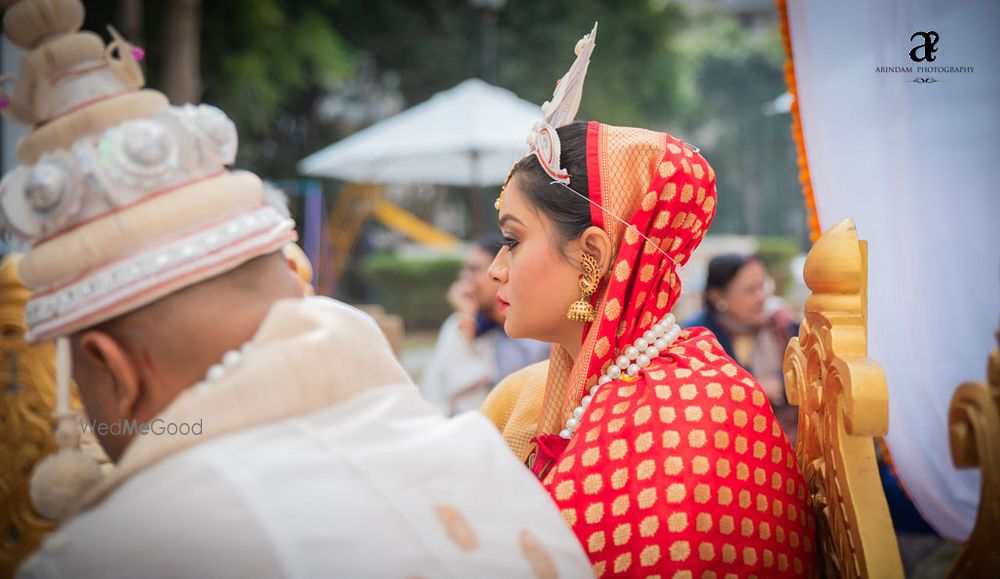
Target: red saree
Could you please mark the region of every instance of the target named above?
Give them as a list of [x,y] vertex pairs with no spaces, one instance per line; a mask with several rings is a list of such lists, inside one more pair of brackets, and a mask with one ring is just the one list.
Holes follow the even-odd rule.
[[637,375],[603,385],[583,415],[573,438],[568,443],[556,435],[586,392],[620,352],[670,311],[681,290],[674,264],[651,244],[655,244],[682,265],[702,238],[715,212],[715,175],[705,160],[686,144],[664,133],[589,123],[587,145],[590,198],[629,223],[629,228],[592,207],[592,222],[608,232],[617,249],[616,258],[595,297],[598,317],[588,328],[576,364],[562,347],[554,346],[543,388],[538,368],[529,369],[497,387],[482,409],[496,422],[515,452],[527,461],[552,496],[590,556],[598,577],[670,576],[674,577],[791,576],[813,574],[814,524],[795,457],[757,382],[727,356],[708,330],[686,330],[670,348]]

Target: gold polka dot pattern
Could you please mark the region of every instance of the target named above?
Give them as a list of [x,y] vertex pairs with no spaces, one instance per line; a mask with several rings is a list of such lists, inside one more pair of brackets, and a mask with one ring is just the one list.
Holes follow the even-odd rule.
[[[591,404],[581,421],[580,432],[597,432],[591,440],[575,436],[544,482],[561,510],[587,514],[567,519],[591,557],[595,572],[602,577],[665,576],[739,576],[798,577],[812,574],[816,563],[812,549],[815,525],[806,498],[804,483],[784,435],[773,436],[771,425],[777,423],[767,404],[758,404],[763,391],[736,365],[731,381],[701,377],[702,372],[731,364],[712,335],[703,329],[687,330],[669,351],[633,383],[614,382],[606,385],[608,396]],[[609,416],[625,418],[614,429]],[[596,487],[601,479],[600,491],[590,494],[585,489]]]

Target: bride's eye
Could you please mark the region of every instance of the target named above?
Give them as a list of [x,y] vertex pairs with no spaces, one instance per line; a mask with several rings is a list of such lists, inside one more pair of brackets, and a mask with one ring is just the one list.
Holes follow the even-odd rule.
[[498,242],[500,247],[506,246],[511,252],[519,242],[511,237],[504,236],[502,241]]

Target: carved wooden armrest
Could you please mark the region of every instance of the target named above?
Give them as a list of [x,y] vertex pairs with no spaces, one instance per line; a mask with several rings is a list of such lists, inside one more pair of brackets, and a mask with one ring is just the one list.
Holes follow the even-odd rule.
[[[987,372],[987,382],[967,382],[960,385],[953,395],[949,409],[949,430],[952,460],[957,468],[980,468],[982,472],[980,501],[974,528],[948,573],[948,577],[981,577],[996,576],[1000,571],[1000,550],[997,546],[997,538],[1000,534],[1000,346],[990,354]],[[996,337],[1000,344],[1000,330]]]
[[853,223],[845,220],[819,237],[805,263],[805,280],[812,293],[806,302],[804,320],[798,337],[792,339],[785,352],[784,367],[787,398],[800,409],[796,453],[810,490],[817,521],[817,540],[826,577],[903,577],[901,559],[877,467],[872,437],[886,433],[888,426],[888,390],[882,366],[867,356],[867,244],[859,240]]

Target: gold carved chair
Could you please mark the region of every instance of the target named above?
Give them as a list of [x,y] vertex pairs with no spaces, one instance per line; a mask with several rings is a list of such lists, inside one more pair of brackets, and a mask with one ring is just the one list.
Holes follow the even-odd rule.
[[57,449],[52,434],[51,414],[55,405],[55,377],[54,348],[52,343],[30,347],[23,338],[26,329],[23,319],[24,308],[30,294],[16,275],[17,255],[5,259],[0,267],[0,362],[2,366],[0,386],[0,520],[0,577],[12,577],[17,567],[54,527],[34,511],[29,498],[29,483],[34,464]]
[[796,453],[811,493],[816,517],[821,572],[827,577],[892,579],[903,577],[902,562],[877,466],[873,438],[888,432],[888,395],[885,375],[880,365],[867,355],[867,243],[858,239],[854,223],[847,219],[821,235],[806,258],[804,276],[811,293],[805,304],[805,317],[798,337],[791,340],[785,352],[784,369],[787,398],[800,409]]
[[[56,402],[54,346],[51,342],[33,346],[28,345],[24,338],[25,331],[24,310],[30,294],[17,275],[16,270],[20,256],[12,254],[0,263],[0,377],[0,579],[13,576],[17,568],[55,527],[35,511],[30,501],[29,486],[35,464],[58,449],[53,437],[53,421],[51,416]],[[112,465],[92,433],[85,433],[81,441],[82,449],[96,458],[106,472]],[[80,409],[81,403],[75,384],[71,384],[72,406]]]
[[[987,382],[967,382],[960,385],[953,395],[949,410],[950,445],[953,462],[957,468],[982,468],[980,501],[974,528],[948,573],[948,577],[994,577],[1000,574],[1000,548],[996,545],[1000,534],[1000,346],[990,353],[987,371]],[[1000,344],[1000,329],[996,337]]]

